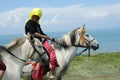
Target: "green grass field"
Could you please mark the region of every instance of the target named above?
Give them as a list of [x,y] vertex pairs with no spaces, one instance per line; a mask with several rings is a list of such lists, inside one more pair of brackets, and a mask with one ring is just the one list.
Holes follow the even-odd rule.
[[88,61],[88,57],[85,55],[75,57],[70,66],[70,67],[67,72],[64,76],[62,80],[120,80],[120,52],[115,52],[117,53],[102,53],[91,55],[90,59]]
[[74,59],[71,64],[69,69],[68,70],[68,71],[62,80],[120,80],[120,52],[115,52],[117,53],[106,53],[104,54],[102,53],[91,55],[90,59],[88,61],[88,57],[84,55],[76,57]]

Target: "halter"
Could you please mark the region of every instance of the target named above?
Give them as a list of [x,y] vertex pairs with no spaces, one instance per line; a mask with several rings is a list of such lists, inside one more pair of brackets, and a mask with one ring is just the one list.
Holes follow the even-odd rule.
[[35,52],[37,52],[37,53],[39,56],[40,57],[44,54],[46,53],[44,51],[42,54],[35,48],[34,44],[34,40],[30,40],[28,39],[31,45],[34,50],[31,56],[30,57],[31,60],[32,58],[33,57]]
[[[82,50],[79,54],[78,52],[79,55],[86,51],[87,49],[88,51],[88,57],[90,57],[90,51],[91,41],[92,43],[95,39],[94,38],[90,41],[83,37],[83,36],[82,34],[81,39],[84,39],[83,42],[84,43],[88,46],[78,45],[73,44],[70,46],[78,47],[82,47],[86,49]],[[59,42],[55,40],[54,42],[55,42],[60,45],[64,47],[68,47],[67,46],[66,44],[62,44]],[[50,39],[51,41],[53,40],[51,39]],[[80,33],[79,34],[80,36]]]
[[[90,57],[90,50],[91,42],[92,42],[96,39],[93,38],[91,41],[87,40],[84,36],[83,38],[83,34],[80,38],[81,39],[79,40],[84,39],[82,40],[83,42],[84,43],[88,46],[78,45],[73,45],[76,47],[82,47],[86,48],[79,53],[78,54],[80,55],[87,50],[88,50],[88,57]],[[79,34],[80,36],[80,33]]]
[[[41,54],[40,53],[35,47],[33,42],[35,41],[31,40],[28,39],[30,43],[34,50],[30,58],[30,59],[34,56],[34,52],[38,52],[36,53],[40,56],[38,57],[41,57],[43,53],[44,54],[46,53],[44,52]],[[3,49],[16,58],[24,62],[27,62],[27,60],[22,59],[13,54],[12,52],[3,46],[0,46],[0,48],[2,48]]]
[[[83,45],[79,46],[75,45],[75,47],[82,47],[80,46],[84,47],[86,48],[79,53],[78,54],[80,55],[84,52],[88,50],[88,57],[90,57],[90,50],[91,42],[92,42],[96,39],[91,39],[93,40],[89,41],[86,39],[85,38],[86,41],[84,43],[88,46],[82,46]],[[87,40],[89,42],[86,42]]]

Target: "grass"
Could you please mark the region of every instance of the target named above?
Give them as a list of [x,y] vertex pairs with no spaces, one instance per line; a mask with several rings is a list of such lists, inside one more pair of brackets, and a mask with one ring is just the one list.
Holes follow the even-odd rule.
[[71,64],[69,69],[65,76],[64,76],[62,80],[120,80],[120,52],[115,52],[117,53],[103,53],[105,54],[101,53],[97,54],[91,56],[89,60],[88,61],[88,57],[85,55],[75,57]]
[[120,80],[120,52],[115,52],[117,53],[102,53],[91,55],[91,56],[88,61],[88,57],[85,55],[75,57],[71,64],[69,69],[65,76],[64,76],[62,80]]

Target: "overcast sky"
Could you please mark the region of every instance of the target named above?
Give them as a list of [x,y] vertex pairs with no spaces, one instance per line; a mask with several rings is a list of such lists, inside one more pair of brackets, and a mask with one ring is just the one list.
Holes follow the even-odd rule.
[[43,14],[40,21],[41,26],[44,32],[48,32],[65,31],[69,31],[74,29],[75,28],[80,27],[84,24],[86,24],[86,28],[89,29],[101,29],[116,28],[120,28],[120,0],[1,0],[0,5],[0,33],[3,34],[22,34],[24,33],[24,29],[25,21],[29,16],[29,13],[32,8],[37,7],[41,8],[43,12]]

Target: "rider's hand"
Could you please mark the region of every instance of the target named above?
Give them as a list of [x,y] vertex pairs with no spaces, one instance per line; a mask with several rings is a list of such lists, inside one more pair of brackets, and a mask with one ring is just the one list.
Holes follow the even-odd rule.
[[32,64],[32,68],[35,68],[37,63],[35,62],[30,63]]
[[54,42],[56,41],[55,38],[50,39]]

